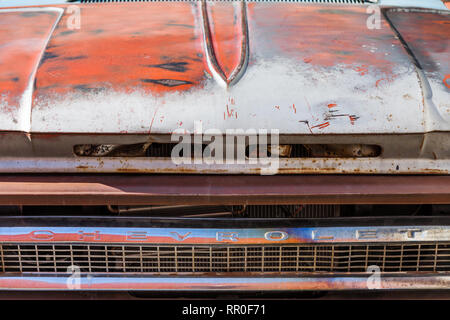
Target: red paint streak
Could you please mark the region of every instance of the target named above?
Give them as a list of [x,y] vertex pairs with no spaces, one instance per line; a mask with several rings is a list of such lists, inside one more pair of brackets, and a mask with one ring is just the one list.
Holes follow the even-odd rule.
[[311,129],[314,128],[323,129],[329,126],[331,124],[328,122],[327,122],[311,127]]
[[444,77],[443,81],[444,85],[448,88],[450,88],[450,84],[446,81],[450,79],[450,74],[448,74]]
[[237,117],[237,111],[236,113],[235,109],[230,109],[228,105],[227,103],[226,107],[227,111],[226,109],[226,115],[224,111],[224,120],[227,115],[228,118],[232,118],[234,116],[236,119]]
[[302,60],[306,63],[310,63],[312,60],[312,58],[307,58],[309,57],[305,58]]
[[355,117],[350,115],[349,118],[350,121],[353,126],[354,124],[354,122],[358,119]]
[[367,65],[360,65],[362,66],[355,67],[354,70],[360,74],[362,77],[362,75],[366,75],[368,73],[368,69]]
[[383,78],[376,81],[376,87],[378,88],[381,81],[382,81],[387,79]]
[[337,104],[335,103],[330,103],[329,105],[328,103],[328,108],[330,108],[330,109],[337,106]]
[[296,108],[294,103],[292,106],[294,113],[296,113]]

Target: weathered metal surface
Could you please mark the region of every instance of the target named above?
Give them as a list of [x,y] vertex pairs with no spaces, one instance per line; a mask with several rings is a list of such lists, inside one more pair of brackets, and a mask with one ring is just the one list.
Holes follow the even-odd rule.
[[260,173],[262,169],[277,166],[281,169],[275,172],[279,174],[312,173],[401,174],[411,173],[438,174],[445,174],[449,173],[450,143],[450,134],[443,132],[403,135],[338,135],[334,136],[320,135],[280,136],[280,144],[313,144],[352,145],[356,144],[381,146],[382,153],[379,157],[356,158],[342,158],[338,157],[316,158],[296,155],[292,158],[269,159],[268,163],[252,164],[247,160],[241,164],[207,164],[203,158],[200,164],[175,164],[170,157],[133,157],[132,153],[118,157],[75,157],[73,146],[87,144],[116,145],[121,143],[132,145],[150,143],[171,143],[170,135],[132,135],[46,134],[0,133],[0,149],[4,158],[0,163],[0,172],[76,172],[155,173],[217,173],[221,174]]
[[450,173],[450,163],[448,159],[437,160],[431,159],[396,159],[362,158],[281,158],[274,161],[267,157],[267,163],[252,163],[248,160],[242,164],[210,164],[207,159],[199,159],[201,163],[177,164],[169,158],[149,159],[145,157],[126,157],[120,158],[108,157],[50,158],[32,158],[4,157],[0,163],[0,173],[44,173],[48,172],[57,173],[175,173],[194,174],[198,173],[211,174],[310,174],[318,173],[339,174],[353,173],[362,174],[430,174],[441,175]]
[[144,205],[155,204],[159,205],[194,204],[292,204],[296,203],[311,204],[323,203],[334,204],[372,204],[376,203],[417,204],[428,203],[433,204],[450,204],[450,176],[337,176],[333,175],[317,176],[220,176],[213,175],[203,176],[167,176],[163,175],[149,176],[125,175],[90,175],[40,175],[0,176],[0,203],[6,205],[62,205],[80,204],[101,205]]
[[[271,277],[222,277],[214,274],[207,277],[167,277],[137,276],[133,277],[125,276],[110,276],[94,275],[80,277],[80,286],[71,290],[108,290],[183,291],[199,290],[206,291],[212,290],[233,291],[242,291],[246,290],[263,291],[320,290],[367,290],[369,275],[365,274],[358,276],[338,276],[331,274],[325,274],[321,276]],[[34,274],[24,276],[10,275],[0,275],[0,290],[69,290],[67,284],[71,276],[47,276]],[[425,289],[448,289],[450,285],[450,276],[446,275],[429,276],[420,274],[400,276],[387,276],[381,277],[380,285],[377,289],[385,290],[390,289],[412,290]]]
[[[193,2],[77,4],[81,10],[80,29],[69,28],[70,12],[61,13],[67,7],[0,10],[0,14],[15,21],[15,26],[4,24],[0,44],[12,43],[8,32],[15,35],[15,43],[29,43],[29,24],[37,24],[41,34],[35,51],[25,51],[32,56],[0,70],[0,79],[14,72],[29,72],[28,81],[12,77],[2,89],[2,111],[0,115],[0,131],[12,130],[25,132],[0,134],[0,156],[9,156],[0,165],[0,172],[65,172],[260,173],[261,165],[176,165],[169,159],[92,159],[74,158],[72,146],[96,141],[100,144],[157,141],[161,133],[168,137],[176,129],[193,131],[194,120],[201,121],[204,131],[212,127],[225,133],[226,129],[280,129],[280,143],[317,143],[328,137],[327,143],[376,144],[382,148],[381,157],[369,159],[282,159],[278,173],[394,173],[449,174],[449,151],[448,90],[446,86],[448,15],[442,11],[418,10],[405,12],[390,11],[381,18],[381,29],[367,29],[366,6],[357,5],[239,2]],[[415,65],[414,51],[423,41],[428,50],[416,59],[426,59],[424,70]],[[439,67],[438,77],[428,66]],[[418,23],[423,30],[413,36]],[[14,50],[1,52],[11,57]],[[414,14],[414,23],[408,16]]]
[[407,9],[390,9],[386,14],[407,44],[412,53],[417,60],[428,81],[425,85],[425,90],[428,91],[425,97],[428,108],[438,110],[437,115],[443,117],[434,125],[437,129],[441,126],[446,129],[445,123],[450,123],[450,25],[450,11],[429,12],[425,10]]
[[62,9],[48,8],[36,9],[10,9],[0,10],[0,131],[30,131],[32,93],[36,69],[54,27],[63,11]]
[[[192,130],[194,120],[201,120],[205,128],[278,128],[283,133],[400,133],[425,131],[421,88],[411,60],[384,19],[381,29],[369,30],[366,26],[367,16],[364,6],[288,3],[247,3],[243,6],[246,19],[241,18],[236,3],[220,3],[221,11],[217,10],[207,1],[207,18],[203,12],[200,2],[171,3],[80,4],[82,27],[78,30],[69,30],[66,24],[71,15],[65,13],[53,34],[37,72],[33,103],[31,131],[47,132],[136,133],[169,133],[178,128]],[[249,59],[245,73],[227,89],[215,79],[207,49],[212,49],[219,65],[228,72],[241,63],[245,41],[241,41],[244,20],[247,22]],[[206,18],[214,29],[211,33],[211,44],[204,40],[203,27]],[[240,22],[224,28],[223,23],[232,13]],[[233,32],[237,38],[230,41]]]

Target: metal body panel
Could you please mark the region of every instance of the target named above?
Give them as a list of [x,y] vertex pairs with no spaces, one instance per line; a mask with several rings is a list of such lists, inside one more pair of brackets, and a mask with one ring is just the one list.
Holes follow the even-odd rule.
[[306,176],[302,175],[282,176],[241,176],[195,175],[191,176],[159,175],[148,176],[136,175],[89,175],[0,175],[0,203],[6,205],[52,205],[61,204],[65,205],[78,204],[103,205],[130,204],[128,205],[149,204],[167,205],[182,204],[279,204],[299,203],[308,204],[326,203],[331,204],[372,204],[377,203],[418,204],[425,203],[450,204],[450,176],[352,176],[346,175]]
[[426,96],[426,102],[430,108],[436,109],[445,122],[450,122],[450,55],[448,51],[450,46],[450,11],[430,12],[424,10],[408,9],[395,9],[387,11],[387,16],[401,35],[414,55],[420,65],[427,80],[426,84],[428,93]]
[[[63,18],[50,42],[50,47],[46,52],[52,58],[42,62],[37,74],[32,116],[32,132],[169,133],[180,128],[193,131],[194,121],[201,121],[204,129],[263,128],[279,128],[281,133],[369,133],[424,132],[423,108],[420,85],[409,57],[385,21],[380,30],[367,30],[366,25],[367,14],[364,7],[339,6],[313,5],[286,3],[247,3],[249,62],[244,74],[238,82],[226,87],[214,75],[208,53],[208,46],[223,42],[220,33],[212,33],[213,44],[203,41],[202,24],[204,17],[199,3],[166,3],[141,3],[143,4],[81,5],[81,20],[86,22],[82,29],[68,33]],[[185,63],[183,71],[168,70],[158,66]],[[100,33],[95,33],[99,14],[105,26]],[[237,54],[241,52],[240,42],[232,48]],[[59,68],[65,72],[48,72],[54,68]],[[336,31],[330,34],[330,26],[336,26]],[[134,11],[139,12],[142,20],[135,17]],[[217,19],[217,15],[211,14],[208,20]],[[77,61],[67,60],[73,57],[81,57]],[[148,20],[146,16],[154,16],[159,18]],[[234,6],[232,2],[222,6]],[[174,26],[166,21],[175,21]],[[122,16],[124,10],[130,14]]]
[[[192,131],[194,120],[201,120],[205,129],[256,128],[279,128],[281,133],[307,134],[384,133],[422,132],[435,129],[433,124],[427,126],[423,111],[423,93],[413,63],[387,22],[383,19],[381,29],[369,30],[366,26],[366,6],[347,6],[319,4],[283,3],[245,3],[245,20],[236,19],[230,30],[220,24],[237,4],[230,3],[219,4],[230,9],[222,12],[206,10],[208,18],[203,15],[200,2],[172,3],[80,4],[83,27],[78,30],[68,30],[67,21],[71,16],[66,12],[56,27],[37,72],[31,116],[31,132],[145,133],[170,133],[180,128]],[[239,21],[245,21],[248,29],[248,65],[239,80],[225,87],[215,77],[208,54],[209,44],[225,70],[244,63],[246,59],[236,62],[245,42],[238,39],[247,36]],[[204,40],[203,22],[206,18],[212,26],[223,26],[211,32],[212,44]],[[448,130],[448,123],[439,124],[438,129]],[[238,35],[230,44],[231,33]],[[233,58],[229,61],[222,59],[225,55]],[[98,20],[102,20],[102,28],[98,27]]]
[[322,173],[339,174],[357,173],[362,174],[430,174],[441,175],[450,173],[450,161],[446,159],[439,160],[427,159],[385,159],[323,158],[303,158],[268,160],[266,164],[257,163],[252,165],[248,160],[243,164],[216,164],[212,165],[208,163],[194,164],[176,164],[169,158],[154,159],[142,158],[91,158],[87,157],[73,158],[14,158],[4,157],[0,163],[0,173],[45,173],[49,172],[56,173],[154,173],[213,174],[314,174]]
[[52,8],[24,8],[22,9],[6,9],[0,10],[0,131],[30,131],[32,93],[35,77],[35,73],[52,32],[64,9]]

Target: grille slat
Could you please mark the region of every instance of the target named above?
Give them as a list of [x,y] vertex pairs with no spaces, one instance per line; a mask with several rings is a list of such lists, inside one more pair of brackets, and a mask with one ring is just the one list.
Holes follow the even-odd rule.
[[102,273],[116,272],[121,273],[168,273],[249,272],[283,273],[294,272],[365,272],[369,266],[376,265],[383,272],[450,272],[450,243],[435,242],[433,243],[411,243],[325,244],[276,245],[151,245],[144,244],[128,245],[70,244],[4,244],[0,245],[1,272],[21,272],[66,273],[69,266],[78,266],[82,272],[91,273],[97,272]]

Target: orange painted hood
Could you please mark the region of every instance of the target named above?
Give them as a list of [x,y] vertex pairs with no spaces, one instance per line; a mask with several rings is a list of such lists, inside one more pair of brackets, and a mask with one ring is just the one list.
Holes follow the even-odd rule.
[[380,14],[380,28],[369,28],[366,6],[315,5],[294,3],[192,2],[79,4],[76,8],[64,6],[0,10],[0,130],[59,133],[170,133],[177,129],[193,130],[195,120],[200,122],[204,129],[278,129],[284,134],[405,133],[450,130],[449,79],[449,14],[444,11],[411,10],[393,9]]

